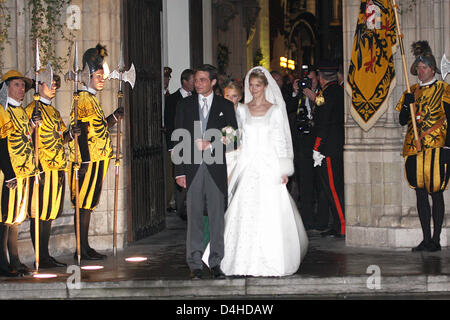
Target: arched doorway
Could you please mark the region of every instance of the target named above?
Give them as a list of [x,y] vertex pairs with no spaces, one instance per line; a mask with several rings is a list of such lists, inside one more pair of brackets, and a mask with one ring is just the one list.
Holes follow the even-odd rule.
[[317,57],[316,50],[317,52],[317,38],[316,21],[315,16],[308,12],[301,13],[293,25],[289,34],[288,41],[288,54],[290,58],[295,60],[299,66],[304,64],[308,65],[312,65],[316,63]]

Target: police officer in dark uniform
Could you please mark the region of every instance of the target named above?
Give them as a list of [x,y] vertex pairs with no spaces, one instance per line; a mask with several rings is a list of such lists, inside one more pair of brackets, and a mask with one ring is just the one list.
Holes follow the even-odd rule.
[[313,161],[319,177],[321,187],[327,198],[331,211],[333,220],[333,224],[330,230],[321,233],[322,236],[344,237],[345,233],[344,183],[343,164],[344,128],[344,92],[342,86],[339,85],[337,76],[338,66],[330,61],[321,61],[318,66],[319,81],[322,89],[316,94],[307,94],[309,99],[313,100],[316,106],[314,113],[314,132]]

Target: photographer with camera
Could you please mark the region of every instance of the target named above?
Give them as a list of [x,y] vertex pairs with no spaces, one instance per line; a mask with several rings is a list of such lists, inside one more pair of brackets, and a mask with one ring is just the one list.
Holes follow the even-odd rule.
[[[317,73],[315,69],[308,70],[308,66],[302,66],[302,78],[294,80],[293,87],[293,104],[296,108],[295,115],[295,119],[292,128],[292,135],[294,150],[295,177],[297,182],[299,194],[299,208],[306,230],[318,228],[321,223],[314,221],[314,207],[316,188],[319,184],[314,172],[313,161],[311,157],[314,143],[314,137],[312,130],[314,123],[313,115],[315,106],[313,100],[319,89],[319,82]],[[323,224],[327,225],[328,219]]]

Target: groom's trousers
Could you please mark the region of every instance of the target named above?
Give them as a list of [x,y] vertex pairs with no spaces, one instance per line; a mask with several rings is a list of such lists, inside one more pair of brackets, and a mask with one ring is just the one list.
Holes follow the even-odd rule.
[[207,169],[206,165],[203,162],[200,166],[187,192],[187,213],[188,217],[187,230],[186,256],[188,265],[191,270],[203,268],[202,257],[204,251],[203,220],[205,204],[207,209],[210,227],[210,244],[209,267],[212,268],[219,265],[224,256],[224,222],[225,200],[223,193],[220,191]]

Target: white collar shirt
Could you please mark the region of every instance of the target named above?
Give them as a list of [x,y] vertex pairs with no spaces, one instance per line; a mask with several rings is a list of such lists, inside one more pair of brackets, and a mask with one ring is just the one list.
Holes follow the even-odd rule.
[[204,102],[203,103],[203,98],[206,98],[207,100],[207,107],[208,113],[209,113],[213,100],[213,93],[209,94],[211,95],[206,96],[206,97],[200,94],[198,95],[199,103],[200,107],[203,108]]
[[192,95],[191,92],[187,91],[183,88],[181,87],[179,90],[179,91],[183,98],[185,98]]

